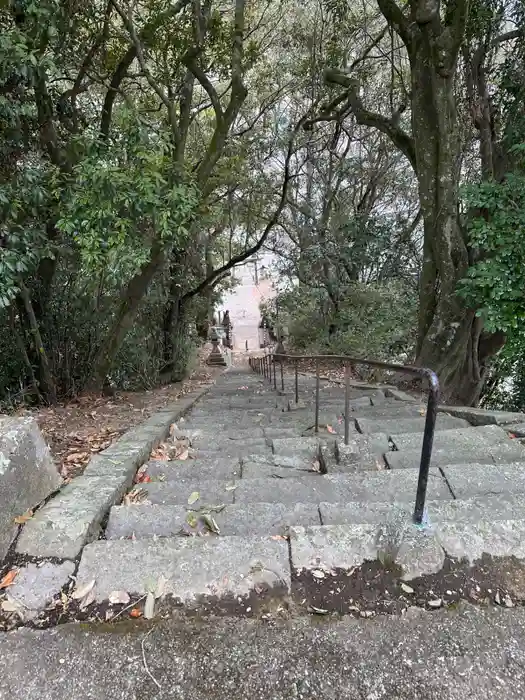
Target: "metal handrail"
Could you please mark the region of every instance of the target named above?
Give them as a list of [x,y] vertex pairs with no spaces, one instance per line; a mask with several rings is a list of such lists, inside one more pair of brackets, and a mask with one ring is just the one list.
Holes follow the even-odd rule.
[[342,362],[345,369],[345,407],[344,416],[345,444],[349,444],[349,436],[350,366],[359,364],[405,374],[416,376],[429,381],[429,390],[416,496],[413,518],[414,522],[420,525],[423,521],[426,496],[439,398],[439,381],[435,372],[429,369],[341,355],[303,355],[277,354],[266,354],[262,357],[250,358],[250,367],[271,381],[277,390],[276,363],[280,364],[280,376],[281,390],[284,391],[284,372],[283,365],[285,361],[294,363],[295,372],[295,403],[299,401],[298,366],[300,361],[308,360],[316,362],[315,428],[315,433],[319,431],[320,375],[320,368],[319,363],[329,361]]

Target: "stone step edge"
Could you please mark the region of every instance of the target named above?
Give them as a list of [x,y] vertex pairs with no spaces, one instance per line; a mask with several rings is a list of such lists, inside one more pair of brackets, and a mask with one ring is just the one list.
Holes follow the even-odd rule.
[[102,523],[112,505],[119,501],[131,486],[137,469],[149,458],[151,452],[168,434],[170,425],[188,412],[209,391],[209,385],[184,396],[125,433],[108,448],[91,458],[82,476],[78,477],[65,486],[24,525],[16,546],[16,553],[23,555],[71,560],[75,560],[85,545],[98,537]]
[[[244,606],[256,605],[260,596],[267,592],[273,597],[294,595],[294,584],[323,581],[329,585],[378,567],[400,581],[419,583],[427,577],[446,575],[447,566],[473,568],[484,562],[487,556],[495,560],[494,572],[498,575],[498,560],[514,559],[521,571],[525,573],[525,519],[511,519],[477,523],[442,522],[435,528],[421,528],[404,519],[385,524],[291,527],[288,541],[281,537],[256,536],[240,537],[165,538],[154,542],[147,540],[128,540],[98,541],[84,547],[77,578],[78,587],[94,581],[93,593],[97,603],[104,603],[113,591],[124,591],[133,596],[143,598],[162,581],[163,592],[174,600],[175,604],[190,607],[239,603]],[[508,578],[507,587],[513,583]]]

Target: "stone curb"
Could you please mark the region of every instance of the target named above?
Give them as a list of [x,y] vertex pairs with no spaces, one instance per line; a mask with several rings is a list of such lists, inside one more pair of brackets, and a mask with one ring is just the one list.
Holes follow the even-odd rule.
[[111,506],[120,500],[132,483],[136,470],[148,459],[152,449],[168,435],[170,425],[187,413],[208,390],[209,386],[187,395],[180,400],[153,415],[142,424],[127,431],[112,445],[92,458],[82,475],[65,486],[58,495],[37,512],[33,518],[26,523],[17,544],[16,553],[24,555],[75,560],[85,545],[98,537],[101,524]]

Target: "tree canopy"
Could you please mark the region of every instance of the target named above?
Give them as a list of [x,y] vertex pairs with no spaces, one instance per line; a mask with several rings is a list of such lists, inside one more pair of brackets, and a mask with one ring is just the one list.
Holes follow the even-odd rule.
[[215,303],[234,282],[235,267],[263,248],[274,251],[282,285],[276,304],[296,346],[408,361],[437,370],[446,400],[472,404],[482,400],[511,375],[519,385],[516,357],[524,355],[522,324],[525,313],[523,210],[525,195],[523,160],[524,18],[521,3],[501,0],[235,0],[112,0],[82,3],[71,0],[9,0],[0,5],[0,319],[8,331],[1,339],[0,401],[8,405],[26,397],[51,402],[109,382],[132,388],[182,378],[196,337],[205,336]]

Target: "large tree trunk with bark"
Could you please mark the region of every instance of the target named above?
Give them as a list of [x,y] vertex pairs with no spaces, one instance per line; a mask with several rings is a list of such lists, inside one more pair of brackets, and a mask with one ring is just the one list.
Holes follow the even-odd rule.
[[416,364],[436,370],[440,379],[442,395],[445,401],[472,405],[479,401],[487,370],[487,362],[504,342],[504,335],[492,336],[483,333],[483,323],[457,294],[457,283],[466,276],[470,260],[466,232],[459,211],[459,191],[461,148],[458,132],[455,92],[455,57],[450,54],[449,37],[443,30],[436,36],[434,22],[419,24],[419,31],[413,35],[411,54],[412,102],[412,128],[420,202],[424,225],[424,259],[420,282],[420,303],[417,354]]

